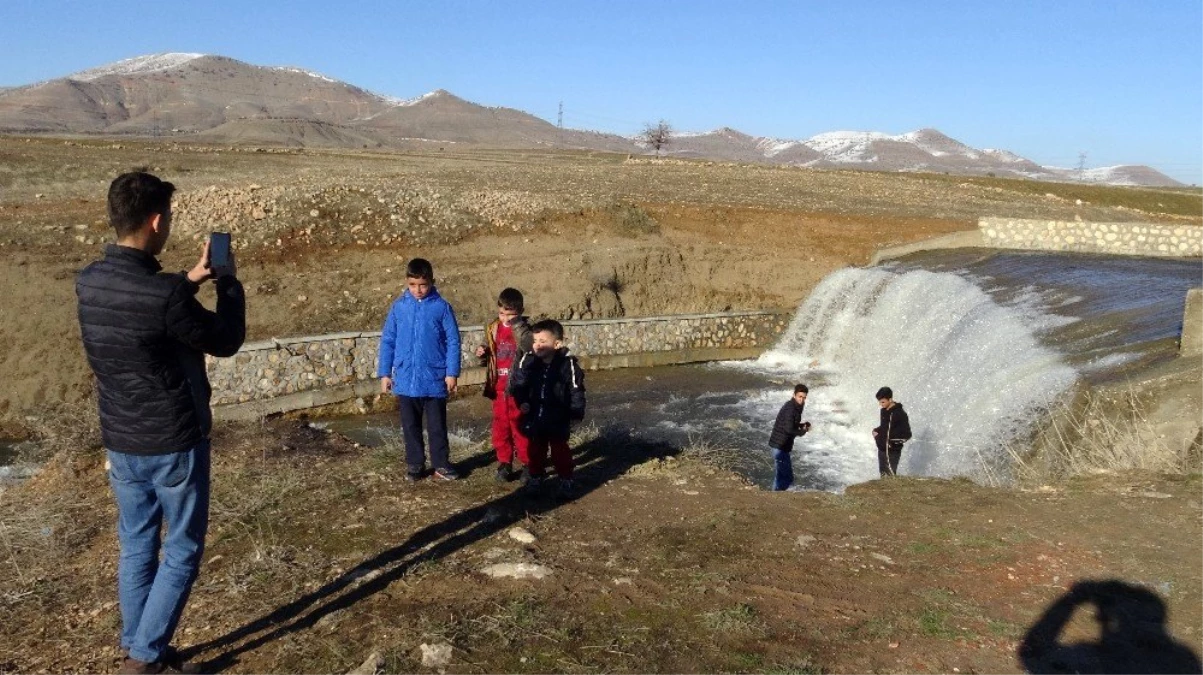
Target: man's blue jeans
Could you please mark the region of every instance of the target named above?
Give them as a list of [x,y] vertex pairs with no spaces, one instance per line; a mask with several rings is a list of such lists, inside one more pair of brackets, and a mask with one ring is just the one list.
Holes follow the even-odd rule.
[[[149,662],[159,661],[170,643],[199,570],[208,523],[210,488],[210,444],[206,441],[189,450],[165,455],[144,456],[108,451],[110,483],[118,505],[118,533],[121,551],[118,568],[118,590],[123,622],[121,644],[135,660]],[[165,524],[167,532],[160,542],[161,529]]]
[[775,466],[775,474],[773,486],[773,491],[781,491],[786,490],[794,483],[794,477],[792,463],[791,452],[775,448],[772,449]]

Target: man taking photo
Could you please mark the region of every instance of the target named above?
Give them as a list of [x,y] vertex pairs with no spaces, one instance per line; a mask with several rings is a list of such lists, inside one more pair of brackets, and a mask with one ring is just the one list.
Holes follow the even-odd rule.
[[[119,544],[118,591],[122,616],[121,646],[127,655],[119,673],[196,672],[169,645],[199,570],[207,530],[210,488],[210,389],[203,355],[233,356],[245,339],[245,299],[231,255],[227,267],[210,269],[208,243],[196,265],[186,272],[164,273],[157,259],[171,234],[173,185],[145,172],[122,174],[113,181],[108,192],[108,214],[118,242],[106,246],[103,258],[88,265],[77,278],[78,312],[85,352],[96,379],[102,437],[107,453],[110,483],[117,503]],[[216,312],[205,309],[196,298],[202,283],[216,278]]]

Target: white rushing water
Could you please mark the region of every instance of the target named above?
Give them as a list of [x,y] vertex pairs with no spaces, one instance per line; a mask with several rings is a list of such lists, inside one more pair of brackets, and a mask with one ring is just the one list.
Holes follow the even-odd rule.
[[[821,489],[835,489],[877,477],[876,450],[869,431],[878,424],[879,408],[873,396],[879,387],[889,386],[908,412],[915,438],[905,446],[899,471],[905,475],[982,477],[984,470],[1006,465],[1006,442],[1029,429],[1037,414],[1073,385],[1078,375],[1059,355],[1038,343],[1037,334],[1063,322],[1029,296],[1003,306],[969,280],[955,274],[920,270],[899,273],[881,269],[845,269],[828,276],[803,303],[777,346],[756,361],[737,366],[763,372],[787,385],[794,380],[807,383],[811,389],[804,418],[813,422],[813,430],[795,448],[795,462]],[[792,391],[791,385],[748,401],[753,415],[770,421]]]

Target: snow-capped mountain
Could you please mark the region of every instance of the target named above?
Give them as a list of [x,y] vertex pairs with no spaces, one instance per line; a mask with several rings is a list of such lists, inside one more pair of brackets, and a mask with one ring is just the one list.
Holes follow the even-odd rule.
[[976,149],[931,128],[895,135],[871,131],[837,131],[822,133],[803,140],[788,140],[750,136],[729,128],[722,128],[711,132],[682,134],[673,138],[665,155],[686,157],[704,157],[744,162],[752,161],[820,168],[852,168],[870,170],[948,173],[1122,185],[1181,186],[1178,182],[1146,166],[1124,166],[1101,168],[1084,171],[1045,167],[1009,151],[993,149]]
[[[651,152],[637,139],[590,131],[564,129],[517,109],[481,106],[440,89],[411,99],[383,96],[301,67],[260,67],[221,56],[193,53],[164,53],[136,57],[27,86],[0,89],[0,132],[82,133],[148,135],[181,135],[210,142],[273,145],[350,147],[398,147],[415,142],[459,143],[498,147],[576,148],[624,153]],[[662,154],[679,157],[815,167],[989,175],[1052,180],[1077,180],[1109,184],[1177,186],[1181,184],[1146,166],[1120,166],[1079,171],[1042,166],[1005,150],[972,148],[931,128],[895,135],[871,131],[834,131],[799,140],[757,137],[726,127],[709,132],[675,134]]]

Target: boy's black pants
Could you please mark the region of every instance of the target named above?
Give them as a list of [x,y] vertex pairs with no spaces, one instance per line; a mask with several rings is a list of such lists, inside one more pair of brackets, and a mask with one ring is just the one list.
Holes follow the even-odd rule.
[[432,468],[450,469],[449,458],[449,445],[446,421],[447,399],[443,397],[412,397],[400,395],[398,397],[408,472],[415,473],[422,470],[425,465],[426,444],[423,438],[422,427],[424,418],[430,445],[430,458]]
[[897,475],[897,469],[900,459],[903,443],[898,441],[891,442],[887,448],[883,438],[877,442],[880,476],[884,477]]

